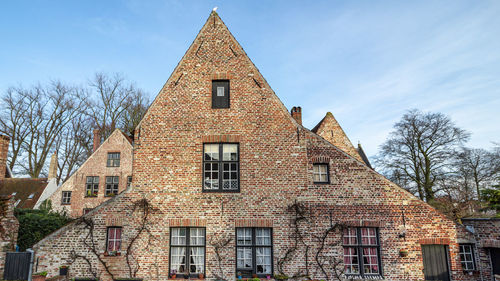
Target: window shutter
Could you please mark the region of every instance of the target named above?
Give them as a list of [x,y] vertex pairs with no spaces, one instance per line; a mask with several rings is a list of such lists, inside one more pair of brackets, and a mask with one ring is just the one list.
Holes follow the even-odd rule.
[[229,81],[225,80],[219,80],[215,81],[212,81],[212,108],[229,108],[230,104],[229,103],[230,96],[229,89]]

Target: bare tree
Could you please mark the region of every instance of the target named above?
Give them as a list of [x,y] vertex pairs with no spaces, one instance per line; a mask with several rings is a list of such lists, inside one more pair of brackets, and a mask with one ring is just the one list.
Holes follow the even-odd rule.
[[57,138],[55,144],[55,150],[57,151],[58,161],[58,165],[57,182],[64,182],[78,169],[92,152],[92,133],[91,122],[82,113],[73,119],[62,131]]
[[130,130],[134,126],[134,122],[138,123],[142,116],[142,107],[146,108],[144,104],[146,101],[144,92],[132,83],[126,81],[123,75],[119,74],[115,74],[112,76],[102,73],[96,73],[93,79],[89,81],[89,92],[90,98],[85,98],[82,100],[86,103],[88,110],[88,114],[97,129],[99,129],[103,138],[107,138],[113,132],[117,126],[122,126],[122,129]]
[[28,125],[28,119],[25,113],[30,106],[33,106],[28,102],[34,102],[33,100],[24,98],[29,95],[28,90],[26,90],[21,87],[10,87],[2,99],[2,106],[0,109],[0,132],[10,137],[10,153],[9,166],[12,171],[18,158],[22,152],[22,146],[29,134]]
[[435,193],[439,190],[435,185],[436,181],[445,177],[450,173],[449,168],[450,161],[458,148],[469,139],[469,134],[464,130],[459,128],[452,122],[450,118],[441,113],[426,113],[416,110],[412,110],[403,115],[401,120],[394,125],[394,131],[391,132],[389,137],[381,146],[381,150],[376,160],[376,164],[382,169],[383,173],[389,176],[396,174],[407,179],[409,184],[403,187],[417,194],[422,200],[431,201],[435,198]]
[[27,125],[29,133],[23,144],[23,149],[27,159],[19,164],[29,176],[36,178],[42,173],[45,163],[50,152],[54,151],[54,146],[57,139],[66,126],[79,114],[80,103],[76,97],[74,88],[57,81],[45,87],[39,85],[35,87],[24,97],[28,102],[29,105],[26,112]]
[[480,189],[486,184],[494,180],[494,176],[496,171],[495,163],[495,153],[482,149],[464,148],[460,152],[458,153],[454,162],[454,166],[456,170],[457,176],[461,179],[464,190],[469,194],[470,194],[474,191],[478,200],[480,200]]

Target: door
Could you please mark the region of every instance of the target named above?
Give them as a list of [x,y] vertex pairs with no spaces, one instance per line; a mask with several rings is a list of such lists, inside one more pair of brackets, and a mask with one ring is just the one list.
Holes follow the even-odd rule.
[[431,280],[450,281],[448,266],[448,260],[447,247],[444,245],[422,245],[422,251],[424,267],[424,272],[425,280]]
[[31,252],[7,252],[6,255],[5,265],[4,272],[4,280],[28,280],[29,272],[31,257]]
[[493,274],[500,275],[500,248],[490,248],[490,253],[491,261],[493,272]]

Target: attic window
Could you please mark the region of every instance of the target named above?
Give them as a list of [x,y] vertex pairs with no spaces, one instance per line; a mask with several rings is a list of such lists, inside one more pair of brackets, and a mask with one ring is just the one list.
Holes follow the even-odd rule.
[[28,197],[28,199],[33,199],[34,195],[34,193],[31,193]]
[[14,196],[18,193],[16,192],[14,192],[10,195]]
[[17,207],[18,205],[21,201],[21,199],[19,199],[14,203],[14,207]]
[[229,108],[230,106],[229,80],[213,80],[212,83],[212,108]]

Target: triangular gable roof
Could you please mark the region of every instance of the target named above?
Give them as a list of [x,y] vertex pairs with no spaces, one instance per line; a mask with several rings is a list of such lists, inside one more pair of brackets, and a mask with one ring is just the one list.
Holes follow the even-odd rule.
[[291,122],[297,126],[301,126],[290,114],[285,106],[272,89],[258,69],[252,61],[239,43],[219,16],[217,12],[212,11],[202,28],[200,30],[190,46],[185,53],[164,85],[149,107],[136,129],[140,129],[142,122],[147,118],[150,113],[151,108],[155,107],[159,102],[159,98],[163,92],[169,91],[168,84],[177,82],[175,80],[182,78],[183,73],[180,70],[187,57],[193,52],[195,52],[201,48],[205,37],[203,35],[207,30],[216,26],[223,28],[223,32],[227,32],[230,38],[230,50],[243,56],[249,63],[255,71],[254,76],[256,83],[260,83],[262,89],[270,90],[272,98],[274,98],[280,106],[281,111]]
[[365,153],[360,143],[358,143],[358,147],[357,150],[362,159],[368,167],[372,168],[373,170],[373,168],[370,163],[368,158]]
[[354,147],[342,128],[335,118],[331,112],[327,112],[325,116],[311,131],[322,137],[348,154],[360,161],[366,162],[362,158],[358,152]]

